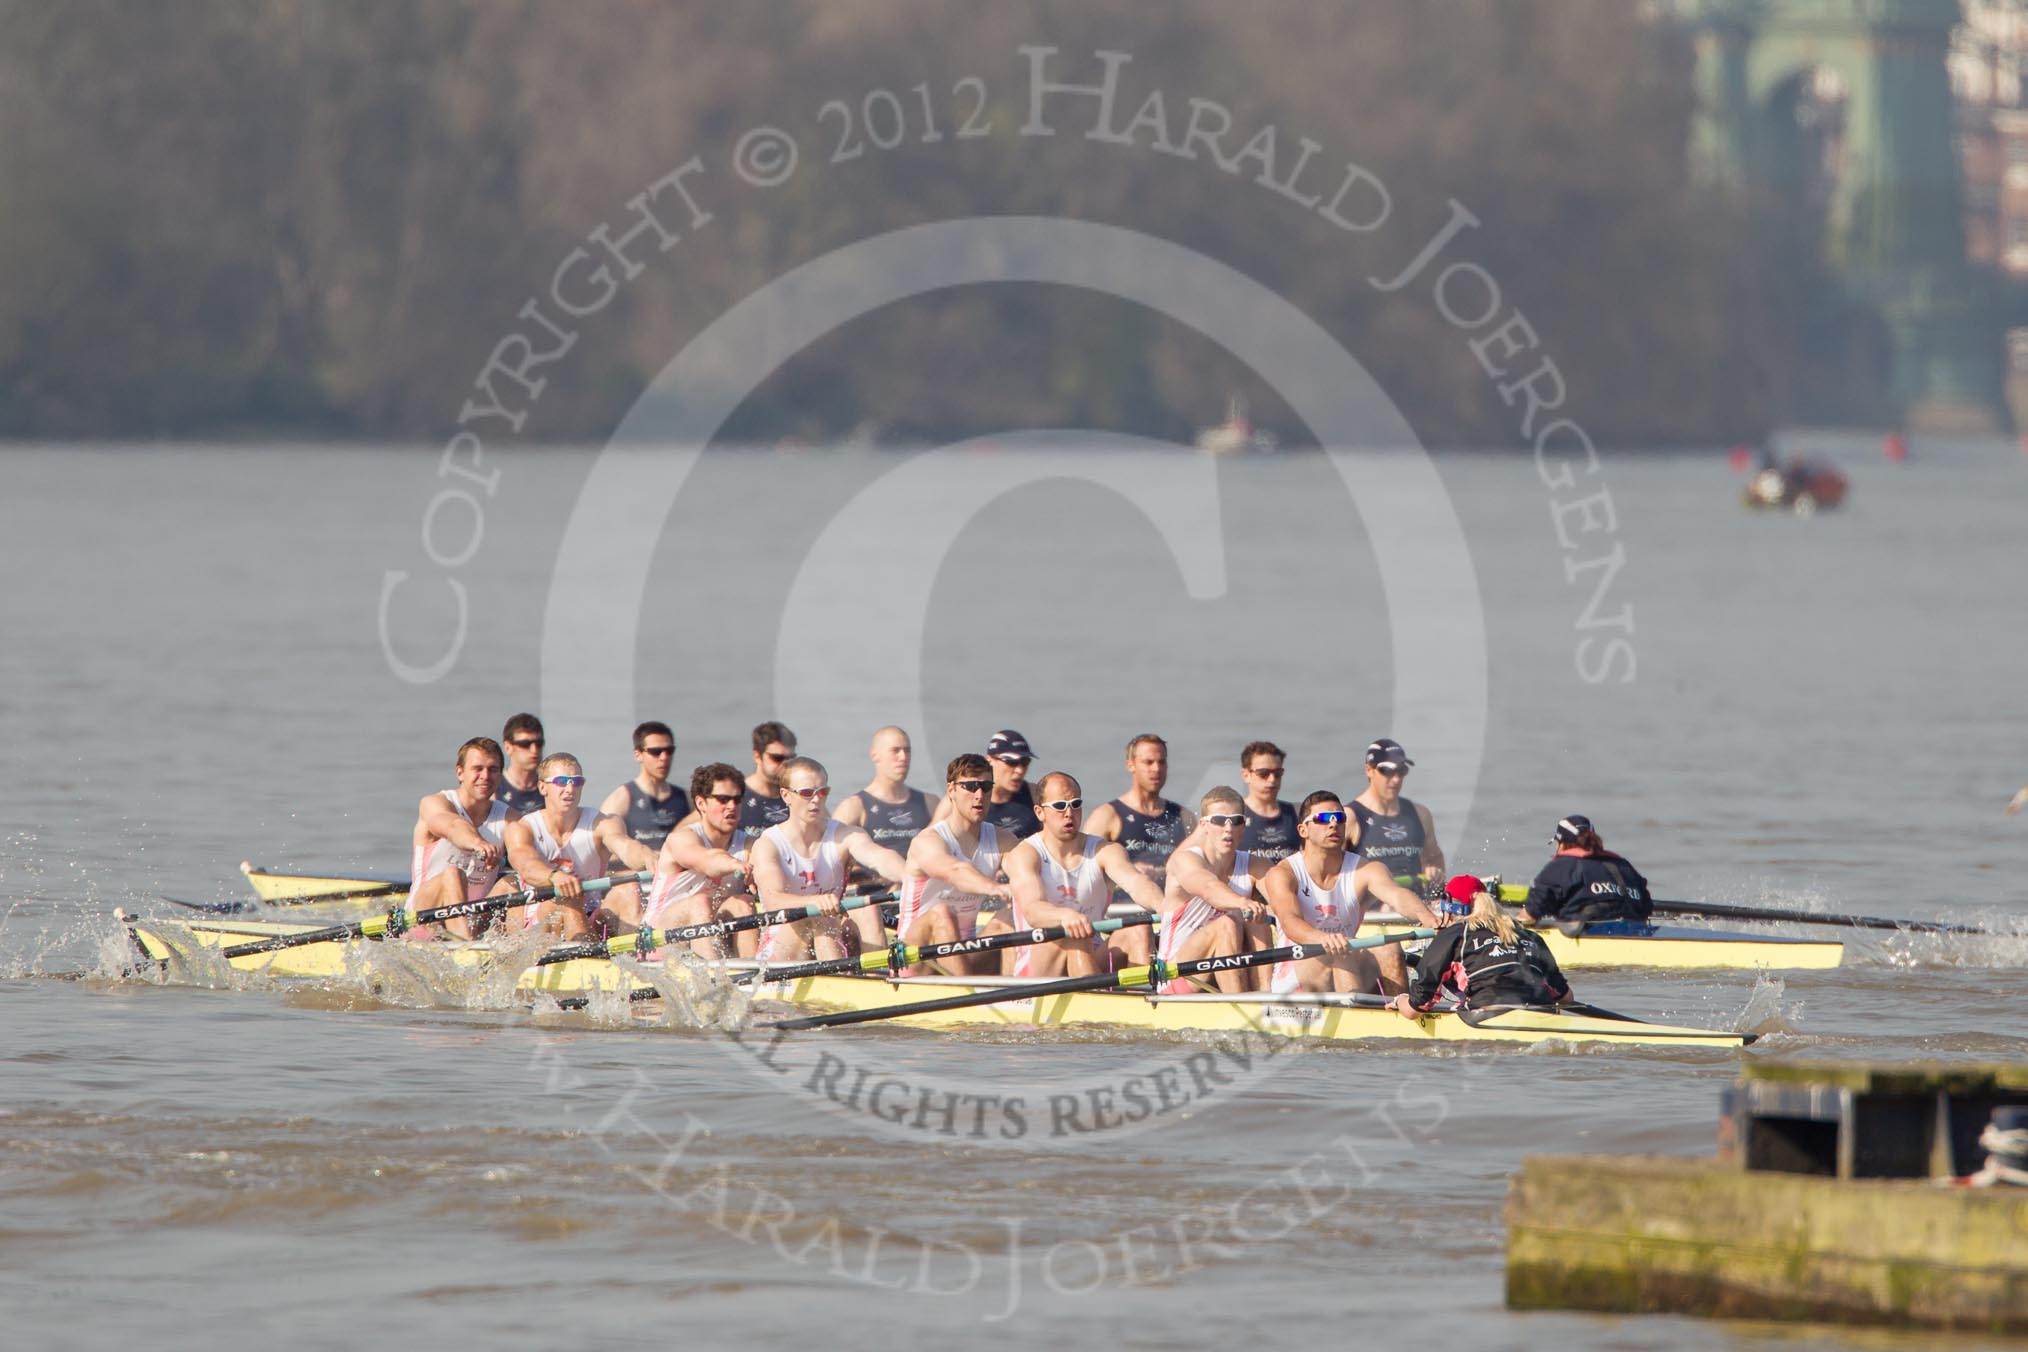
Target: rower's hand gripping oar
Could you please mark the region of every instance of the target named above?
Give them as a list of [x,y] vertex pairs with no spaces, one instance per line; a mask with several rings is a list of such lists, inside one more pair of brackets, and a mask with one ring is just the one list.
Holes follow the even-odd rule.
[[[1998,937],[2000,932],[1970,925],[1804,911],[1795,909],[1735,906],[1708,902],[1655,900],[1650,903],[1655,913],[1752,921],[1798,923],[1834,927],[1846,927],[1919,933]],[[1516,885],[1504,885],[1499,892],[1501,901],[1518,904],[1526,900],[1527,888]]]
[[[731,978],[736,984],[777,983],[842,972],[871,973],[914,965],[947,957],[1035,945],[1070,937],[1064,927],[1020,931],[915,947],[897,942],[887,948],[852,957],[738,971]],[[1146,912],[1137,915],[1092,922],[1095,933],[1109,933],[1119,929],[1156,923],[1158,918]],[[663,992],[653,986],[631,990],[629,998],[636,1003],[660,998]],[[570,997],[556,1001],[559,1008],[566,1010],[588,1007],[591,997]]]
[[[413,927],[454,918],[475,916],[553,898],[553,885],[485,897],[451,905],[416,911],[397,906],[386,914],[343,924],[221,948],[220,956],[227,959],[325,942],[340,942],[362,937],[376,939],[396,937]],[[584,895],[595,895],[622,884],[650,881],[651,872],[615,874],[582,883]]]
[[[881,1009],[859,1010],[791,1019],[764,1025],[771,1029],[791,1030],[844,1025],[1069,993],[1125,987],[1155,986],[1176,979],[1285,961],[1296,961],[1325,955],[1321,944],[1297,944],[1250,953],[1177,962],[1158,960],[1117,972],[1038,983],[1027,983]],[[1434,929],[1417,929],[1349,941],[1348,951],[1378,948],[1412,939],[1434,937]]]
[[[535,960],[536,967],[578,959],[597,959],[629,954],[645,959],[661,947],[810,919],[823,914],[820,906],[810,905],[760,912],[730,920],[706,922],[657,930],[649,928],[605,940],[563,946],[547,951]],[[892,891],[842,899],[839,909],[841,913],[883,903],[893,898]]]

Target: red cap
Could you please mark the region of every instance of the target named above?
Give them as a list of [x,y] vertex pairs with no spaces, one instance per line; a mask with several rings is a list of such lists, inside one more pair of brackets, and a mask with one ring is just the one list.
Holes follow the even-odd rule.
[[1485,883],[1478,877],[1470,875],[1455,875],[1446,882],[1446,893],[1453,901],[1468,907],[1472,905],[1478,893],[1487,890]]

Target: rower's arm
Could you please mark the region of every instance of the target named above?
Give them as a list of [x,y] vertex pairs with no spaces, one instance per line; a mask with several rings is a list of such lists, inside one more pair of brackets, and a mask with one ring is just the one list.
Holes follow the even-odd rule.
[[773,909],[808,906],[813,898],[790,892],[778,852],[771,839],[764,837],[752,846],[749,862],[751,879],[755,888],[755,894],[763,909]]
[[439,792],[424,797],[419,804],[419,817],[432,834],[446,840],[459,849],[469,851],[482,849],[486,843],[474,825],[452,807],[451,803]]
[[656,864],[657,872],[674,873],[688,870],[709,877],[715,881],[747,871],[747,865],[727,850],[707,844],[686,827],[672,831]]
[[1366,860],[1357,867],[1355,879],[1364,886],[1367,896],[1387,906],[1420,926],[1436,926],[1436,918],[1419,895],[1395,882],[1388,866],[1381,860]]
[[606,815],[624,817],[630,802],[629,784],[624,783],[612,790],[599,806],[598,811]]
[[653,871],[657,853],[630,835],[621,816],[603,813],[595,824],[593,833],[595,841],[603,845],[610,856],[619,860],[631,871]]
[[1559,1004],[1568,1004],[1575,998],[1569,982],[1562,972],[1547,944],[1537,938],[1534,956],[1550,989],[1558,993],[1557,1000]]
[[509,823],[504,833],[509,862],[525,887],[540,888],[551,885],[554,871],[536,848],[531,827],[524,817]]
[[952,854],[939,833],[927,830],[918,834],[910,844],[907,860],[909,866],[923,875],[973,895],[1006,898],[1012,896],[1010,887],[986,876],[967,859]]
[[837,837],[841,849],[855,862],[873,871],[888,881],[898,883],[904,879],[907,863],[902,855],[874,840],[870,834],[858,827],[846,827]]
[[1224,879],[1213,872],[1202,856],[1185,844],[1171,853],[1165,865],[1165,880],[1176,895],[1201,899],[1214,906],[1223,906],[1237,903],[1239,899]]
[[1293,875],[1287,867],[1279,864],[1261,880],[1262,891],[1274,914],[1282,941],[1289,943],[1309,945],[1323,943],[1323,934],[1304,919],[1297,897]]
[[1073,911],[1049,900],[1044,893],[1039,859],[1033,849],[1024,847],[1011,851],[1003,857],[1003,868],[1008,878],[1008,889],[1020,911],[1021,918],[1030,926],[1041,928],[1061,924]]
[[856,792],[842,797],[834,807],[831,813],[833,819],[845,824],[864,827],[866,815],[864,802]]
[[1101,869],[1113,883],[1136,903],[1152,913],[1159,915],[1162,909],[1163,895],[1162,888],[1134,864],[1125,847],[1115,842],[1101,847],[1097,856]]
[[1437,837],[1432,815],[1428,808],[1417,802],[1415,808],[1422,828],[1424,841],[1421,859],[1424,875],[1445,876],[1445,858]]

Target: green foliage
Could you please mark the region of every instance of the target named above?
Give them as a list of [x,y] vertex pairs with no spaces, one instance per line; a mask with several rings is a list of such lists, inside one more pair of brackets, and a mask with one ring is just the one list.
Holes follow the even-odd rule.
[[[1368,0],[1333,6],[1091,3],[1020,6],[782,0],[727,5],[350,0],[213,0],[13,0],[0,20],[0,434],[177,435],[253,429],[427,439],[451,427],[488,353],[583,235],[693,153],[706,157],[714,219],[589,318],[521,436],[599,438],[682,345],[754,288],[827,251],[899,226],[971,215],[1046,214],[1108,222],[1176,241],[1252,275],[1320,322],[1372,369],[1427,442],[1517,443],[1520,419],[1422,289],[1385,297],[1367,280],[1393,270],[1460,200],[1485,222],[1460,252],[1498,276],[1508,305],[1525,311],[1569,383],[1569,410],[1603,442],[1678,442],[1752,436],[1786,408],[1813,314],[1797,272],[1738,209],[1700,194],[1685,168],[1692,88],[1688,44],[1623,0]],[[893,306],[806,350],[750,400],[731,430],[746,437],[837,437],[867,425],[887,435],[945,438],[1029,426],[1095,427],[1178,439],[1222,416],[1228,391],[1248,392],[1257,419],[1300,439],[1269,391],[1201,337],[1122,302],[1048,288],[986,288]],[[1132,52],[1124,121],[1148,90],[1162,89],[1179,135],[1192,96],[1221,103],[1244,138],[1272,123],[1290,163],[1300,136],[1321,143],[1319,187],[1352,159],[1388,182],[1396,213],[1384,230],[1360,239],[1206,161],[1088,141],[1089,114],[1067,106],[1051,139],[1015,135],[1028,109],[1023,43],[1059,47],[1065,77],[1091,78],[1099,47]],[[885,87],[917,118],[917,84],[928,84],[945,135],[830,164],[839,126],[818,107]],[[740,186],[726,168],[739,132],[762,122],[793,129],[804,151],[797,177],[767,194]],[[970,104],[951,90],[966,75],[984,82],[991,136],[961,142],[949,135]]]

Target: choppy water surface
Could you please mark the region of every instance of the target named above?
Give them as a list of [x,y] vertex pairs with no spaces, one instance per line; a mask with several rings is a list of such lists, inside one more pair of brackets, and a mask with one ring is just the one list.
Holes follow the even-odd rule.
[[[1389,1328],[1470,1346],[1677,1347],[1851,1343],[1850,1332],[1505,1313],[1500,1304],[1504,1178],[1528,1151],[1707,1151],[1734,1055],[1693,1050],[1261,1048],[1102,1034],[949,1036],[869,1027],[768,1044],[674,1025],[533,1014],[396,953],[326,990],[241,978],[214,989],[121,979],[115,910],[239,896],[236,863],[400,871],[416,798],[441,785],[457,742],[536,706],[602,792],[633,769],[623,741],[577,742],[655,715],[677,726],[680,762],[744,758],[745,728],[779,714],[849,787],[881,699],[907,706],[918,658],[891,640],[920,623],[920,706],[882,715],[914,724],[921,774],[1010,724],[1101,799],[1122,787],[1118,746],[1150,727],[1169,737],[1177,796],[1235,776],[1238,745],[1264,735],[1290,750],[1290,790],[1351,785],[1366,740],[1401,735],[1458,866],[1528,875],[1556,816],[1583,810],[1671,896],[2028,926],[2028,820],[2000,814],[2028,773],[2020,564],[2028,536],[2028,462],[2001,446],[1942,448],[1896,467],[1849,441],[1850,509],[1808,521],[1747,515],[1717,457],[1608,458],[1613,529],[1590,531],[1525,458],[1453,455],[1436,462],[1477,579],[1487,662],[1483,775],[1467,784],[1443,658],[1469,663],[1477,649],[1402,654],[1404,604],[1462,631],[1473,600],[1390,579],[1338,470],[1317,455],[1231,465],[1144,461],[1178,495],[1144,501],[1072,474],[990,495],[934,567],[917,566],[936,503],[892,455],[719,455],[698,462],[665,522],[629,500],[576,508],[590,453],[506,455],[469,561],[433,564],[422,539],[435,456],[351,450],[10,451],[0,521],[11,579],[0,708],[17,772],[0,782],[0,1004],[9,1033],[0,1083],[0,1309],[22,1345],[302,1345],[823,1340],[847,1348],[953,1331],[970,1340],[1284,1345]],[[1862,936],[1833,973],[1584,975],[1585,998],[1658,1020],[1768,1030],[1754,1057],[2028,1056],[2028,941]],[[559,602],[610,635],[570,653],[583,689],[633,683],[638,707],[545,702],[541,645],[562,541],[583,528],[609,536],[618,594],[644,593],[631,643],[589,592]],[[397,659],[426,665],[457,629],[446,577],[466,588],[469,631],[448,675],[428,685],[398,680],[384,654],[379,604],[389,570],[409,573],[386,625]],[[1634,680],[1586,683],[1584,643],[1629,606]],[[1111,1124],[1101,1106],[1165,1076],[1182,1090],[1138,1123]],[[980,475],[1012,482],[1005,457],[972,450]],[[1367,491],[1386,499],[1399,475],[1379,460]],[[443,518],[440,559],[470,540]]]

